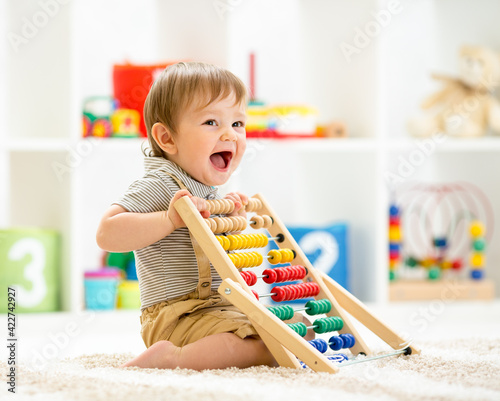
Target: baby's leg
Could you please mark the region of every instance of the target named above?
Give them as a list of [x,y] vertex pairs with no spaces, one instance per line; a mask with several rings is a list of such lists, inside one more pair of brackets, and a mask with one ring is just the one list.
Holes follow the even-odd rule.
[[177,367],[197,370],[212,369],[220,369],[230,367],[244,368],[259,365],[277,366],[276,362],[262,340],[254,338],[242,339],[232,333],[221,333],[206,337],[183,347],[178,347],[168,341],[160,341],[154,344],[140,355],[122,366],[123,367],[135,366],[145,368],[158,368],[173,369]]

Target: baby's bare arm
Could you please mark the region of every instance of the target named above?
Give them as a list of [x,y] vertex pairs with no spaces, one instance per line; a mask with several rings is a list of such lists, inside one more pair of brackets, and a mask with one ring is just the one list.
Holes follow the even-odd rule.
[[118,205],[112,205],[106,212],[101,220],[98,228],[96,237],[97,243],[100,248],[109,252],[128,252],[143,248],[156,242],[169,235],[176,229],[186,226],[173,206],[173,203],[183,196],[189,196],[204,218],[208,216],[207,206],[205,200],[192,196],[187,190],[181,190],[175,194],[170,203],[168,211],[163,211],[148,213],[138,213],[130,212]]

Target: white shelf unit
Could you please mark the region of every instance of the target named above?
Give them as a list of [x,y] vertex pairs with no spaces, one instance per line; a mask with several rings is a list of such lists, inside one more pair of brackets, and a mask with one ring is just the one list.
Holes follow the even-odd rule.
[[[141,140],[80,140],[81,103],[86,96],[112,94],[111,64],[127,61],[143,63],[193,58],[226,66],[247,81],[249,51],[257,52],[257,96],[269,102],[306,102],[318,108],[322,121],[337,119],[347,123],[351,137],[339,140],[249,140],[247,153],[240,169],[223,190],[238,189],[247,193],[263,192],[287,224],[324,224],[340,220],[350,223],[351,290],[366,302],[387,300],[387,215],[388,193],[384,175],[418,145],[404,131],[404,118],[417,111],[417,104],[431,89],[429,71],[456,72],[456,52],[465,39],[500,49],[498,26],[493,18],[500,10],[495,0],[481,0],[481,7],[466,1],[403,1],[387,25],[348,61],[340,49],[342,42],[353,44],[354,36],[389,6],[385,1],[367,0],[348,2],[337,0],[226,2],[151,0],[141,2],[113,0],[58,2],[59,7],[27,42],[18,46],[2,43],[0,71],[4,86],[0,101],[0,186],[0,222],[0,226],[44,226],[58,229],[63,235],[62,297],[64,310],[80,310],[83,297],[83,270],[99,267],[100,253],[95,243],[95,231],[102,212],[142,173]],[[499,217],[500,193],[499,182],[500,138],[489,137],[479,140],[448,140],[441,144],[411,178],[441,181],[469,178],[486,191]],[[1,2],[4,37],[9,33],[22,33],[24,23],[41,17],[41,2],[33,0],[21,2]],[[500,247],[490,246],[488,275],[500,286],[500,273],[490,267],[500,264]],[[499,234],[495,234],[492,245],[499,243]],[[475,163],[463,163],[464,158]]]

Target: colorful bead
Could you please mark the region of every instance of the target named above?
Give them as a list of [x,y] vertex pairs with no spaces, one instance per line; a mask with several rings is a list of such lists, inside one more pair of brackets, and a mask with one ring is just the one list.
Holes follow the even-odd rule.
[[328,332],[337,331],[341,330],[343,327],[343,320],[339,317],[328,317],[324,318],[321,318],[314,321],[313,329],[316,333],[321,334]]
[[428,274],[428,278],[431,280],[436,280],[440,278],[441,274],[441,270],[439,267],[435,266],[434,266],[430,268]]
[[402,238],[401,230],[399,226],[397,225],[390,225],[389,228],[389,238],[390,242],[400,242]]
[[298,322],[296,323],[288,324],[288,328],[289,327],[302,337],[303,337],[306,335],[307,331],[307,327],[304,323],[300,322]]
[[485,258],[483,254],[479,253],[474,253],[471,255],[470,262],[471,266],[476,268],[483,267],[485,264]]
[[484,235],[484,230],[485,232],[484,226],[481,222],[476,220],[477,221],[473,221],[470,226],[470,233],[473,238],[479,237]]
[[282,255],[279,250],[273,249],[275,250],[270,250],[268,253],[269,259],[269,263],[274,264],[280,264]]
[[333,336],[329,338],[328,344],[332,350],[337,351],[338,351],[343,348],[344,348],[344,342],[342,338],[338,336]]
[[471,278],[475,280],[479,280],[483,279],[484,275],[484,271],[482,270],[474,269],[470,271],[471,275]]
[[355,338],[352,334],[348,333],[345,333],[340,335],[339,337],[343,340],[344,344],[344,348],[352,348],[355,344]]
[[281,306],[274,307],[270,307],[269,310],[272,313],[282,320],[287,320],[291,319],[294,315],[294,311],[292,307],[288,305],[279,305]]
[[328,346],[325,340],[323,339],[314,339],[307,342],[309,343],[309,344],[319,351],[319,352],[324,353],[327,351],[328,347]]
[[328,313],[330,312],[332,307],[331,302],[327,299],[324,299],[320,300],[316,300],[318,301],[312,300],[308,301],[305,305],[306,309],[306,313],[309,315],[317,315],[321,314]]
[[263,272],[263,281],[268,284],[272,284],[276,282],[277,275],[276,272],[272,269],[265,269]]
[[476,251],[484,251],[486,246],[486,242],[485,242],[484,238],[478,238],[473,241],[473,249]]

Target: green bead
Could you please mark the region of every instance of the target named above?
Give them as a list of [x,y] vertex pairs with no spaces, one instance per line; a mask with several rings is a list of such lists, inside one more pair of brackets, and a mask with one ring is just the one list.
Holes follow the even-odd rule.
[[407,257],[405,261],[406,265],[410,267],[416,267],[418,264],[418,260],[412,257]]
[[301,322],[296,322],[298,323],[288,324],[289,327],[302,337],[303,337],[306,335],[307,331],[307,327],[305,324]]
[[479,238],[475,240],[474,239],[473,246],[474,250],[479,251],[484,251],[485,247],[486,247],[486,243],[484,239],[485,238]]
[[436,280],[440,278],[441,274],[441,269],[438,267],[434,266],[429,269],[428,278],[431,280]]
[[394,281],[396,279],[396,275],[394,271],[390,271],[389,273],[389,277],[390,281]]

